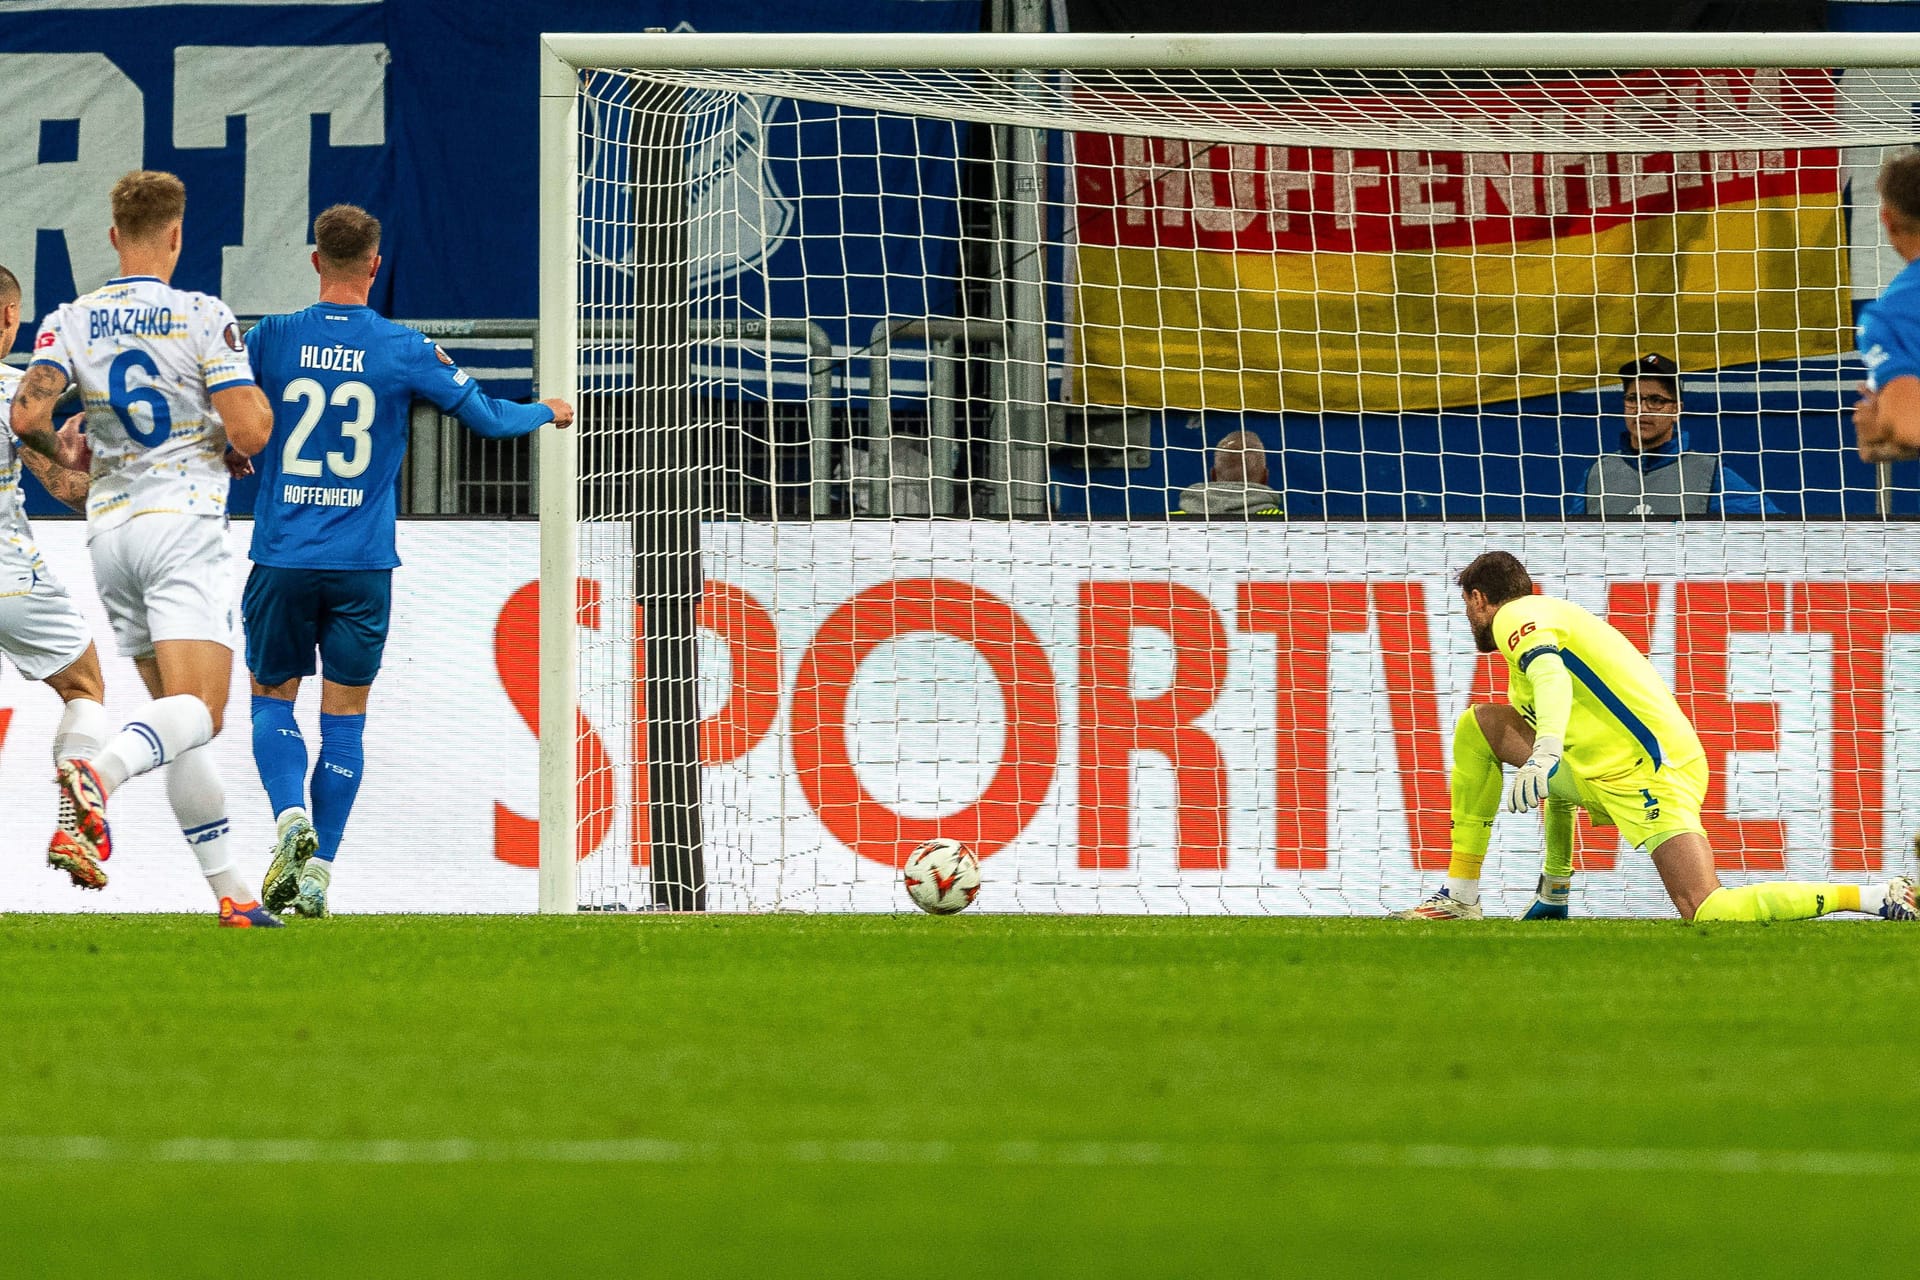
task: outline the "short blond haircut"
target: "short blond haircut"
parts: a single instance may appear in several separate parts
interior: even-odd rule
[[[314,222],[314,243],[324,266],[332,271],[364,266],[378,250],[382,223],[362,208],[349,204],[337,204],[323,211]]]
[[[140,170],[129,173],[116,183],[110,195],[114,225],[124,238],[144,241],[183,219],[187,193],[181,179],[170,172]]]

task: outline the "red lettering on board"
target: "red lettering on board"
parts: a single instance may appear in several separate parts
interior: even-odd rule
[[[1275,639],[1276,769],[1275,786],[1276,866],[1283,869],[1325,869],[1328,864],[1329,812],[1329,640],[1333,633],[1364,633],[1367,629],[1367,587],[1362,581],[1243,582],[1238,591],[1237,624],[1243,632],[1272,635]]]
[[[866,589],[837,608],[820,626],[797,668],[791,716],[791,747],[800,787],[829,833],[857,854],[893,867],[901,864],[914,846],[937,835],[960,839],[985,858],[1013,841],[1045,800],[1058,761],[1058,710],[1054,673],[1043,647],[1025,620],[1001,598],[969,584],[946,578],[891,580]],[[847,741],[847,706],[860,663],[882,642],[913,633],[940,633],[972,645],[986,660],[1001,690],[1006,728],[1003,755],[980,797],[954,814],[936,819],[905,817],[873,796],[856,774]]]
[[[1213,707],[1227,677],[1227,633],[1216,609],[1195,589],[1165,582],[1088,581],[1080,587],[1079,865],[1089,868],[1123,868],[1131,865],[1131,761],[1136,750],[1162,754],[1175,769],[1177,864],[1181,870],[1219,870],[1227,865],[1227,783],[1223,758],[1215,739],[1192,722]],[[1133,632],[1142,628],[1161,630],[1172,639],[1174,675],[1166,691],[1143,699],[1134,693],[1131,647]]]

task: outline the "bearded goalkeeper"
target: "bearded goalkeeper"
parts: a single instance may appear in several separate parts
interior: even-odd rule
[[[1710,777],[1699,739],[1654,667],[1619,631],[1572,602],[1536,594],[1526,568],[1508,552],[1489,552],[1476,558],[1456,578],[1479,651],[1503,653],[1510,671],[1509,705],[1483,704],[1466,709],[1455,724],[1451,780],[1452,849],[1446,886],[1401,917],[1443,920],[1481,918],[1479,882],[1496,813],[1504,806],[1511,814],[1546,807],[1547,863],[1530,917],[1563,916],[1572,869],[1573,810],[1585,807],[1596,826],[1616,826],[1632,846],[1647,850],[1681,918],[1694,922],[1794,920],[1854,911],[1900,922],[1920,919],[1911,877],[1870,885],[1776,881],[1732,889],[1721,885],[1700,816]],[[1502,762],[1519,767],[1503,789]]]

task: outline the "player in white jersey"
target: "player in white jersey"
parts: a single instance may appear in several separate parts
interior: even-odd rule
[[[110,730],[102,700],[104,684],[97,652],[86,624],[63,587],[47,567],[34,540],[19,485],[21,460],[10,434],[0,433],[0,646],[24,679],[45,682],[66,704],[53,744],[55,763],[97,754]],[[71,506],[84,501],[86,476],[63,469],[37,454],[27,453],[25,460],[51,494]],[[11,353],[20,322],[23,296],[16,275],[0,265],[0,359]],[[0,365],[0,413],[7,409],[19,377]],[[72,827],[72,815],[63,804],[62,824]],[[82,887],[100,887],[75,877]]]
[[[111,853],[106,798],[128,779],[166,764],[171,806],[220,904],[220,922],[230,926],[277,926],[280,922],[253,900],[233,860],[224,791],[207,744],[219,732],[232,680],[234,568],[225,544],[228,446],[246,456],[262,449],[272,429],[271,408],[254,383],[237,321],[220,299],[170,287],[180,250],[186,191],[175,175],[137,170],[114,185],[112,241],[120,259],[121,275],[47,317],[11,407],[11,428],[25,445],[64,467],[90,469],[87,515],[95,579],[122,653],[133,660],[155,699],[88,760],[68,760],[58,767],[62,794],[75,810],[74,829],[55,831],[48,861],[80,881],[105,878],[99,865]],[[52,431],[52,408],[69,383],[78,384],[86,417],[85,442]]]

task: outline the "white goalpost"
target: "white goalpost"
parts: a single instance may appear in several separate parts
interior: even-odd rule
[[[576,402],[577,428],[540,434],[540,909],[899,910],[898,864],[918,841],[949,834],[983,856],[983,910],[1371,914],[1411,904],[1445,873],[1449,731],[1466,704],[1505,695],[1505,670],[1474,652],[1450,576],[1484,549],[1513,550],[1545,589],[1604,615],[1653,657],[1701,734],[1715,779],[1705,819],[1726,877],[1849,879],[1902,868],[1920,783],[1920,476],[1865,466],[1849,451],[1854,319],[1901,265],[1883,241],[1874,178],[1885,155],[1920,141],[1920,35],[550,35],[543,38],[539,393]],[[1662,914],[1666,901],[1646,858],[1582,823],[1576,913]],[[1543,847],[1538,818],[1501,820],[1485,879],[1490,914],[1529,902]]]

